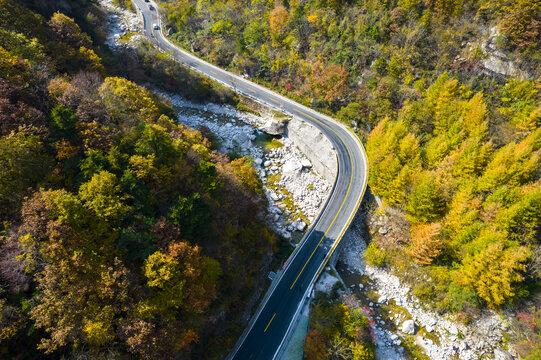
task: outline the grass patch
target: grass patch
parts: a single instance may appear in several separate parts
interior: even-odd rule
[[[238,103],[237,102],[236,108],[238,111],[247,112],[255,115],[260,117],[261,115],[259,112],[251,107],[241,99]]]
[[[407,335],[402,338],[402,345],[404,348],[409,359],[426,360],[430,360],[430,358],[424,353],[422,348],[414,343],[414,336],[410,335]]]
[[[275,187],[277,183],[279,183],[281,179],[281,173],[279,172],[276,174],[269,174],[267,177],[267,181],[269,185],[270,186]]]
[[[282,201],[287,207],[291,211],[296,207],[293,200],[290,195],[286,195],[282,200]]]
[[[272,110],[272,115],[277,119],[284,119],[289,118],[289,115],[287,115],[283,113],[278,111]]]
[[[273,149],[279,148],[284,146],[281,142],[271,135],[270,135],[266,133],[258,133],[257,135],[256,133],[256,138],[254,141],[254,145],[262,148],[266,151],[269,151]]]
[[[122,36],[119,41],[122,42],[129,42],[133,36],[137,35],[137,33],[133,32],[128,32]]]

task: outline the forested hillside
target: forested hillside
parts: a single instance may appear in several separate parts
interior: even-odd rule
[[[343,2],[339,1],[219,1],[183,0],[161,2],[172,31],[171,39],[220,65],[245,73],[287,95],[328,113],[357,128],[360,136],[366,140],[370,168],[368,185],[405,224],[404,237],[391,239],[376,233],[366,255],[368,263],[389,268],[412,285],[415,295],[436,309],[458,314],[467,323],[483,308],[524,307],[520,300],[531,299],[524,316],[532,321],[523,328],[530,345],[538,346],[540,253],[541,187],[540,179],[541,137],[541,47],[541,1],[459,1],[417,0]],[[515,71],[494,70],[496,59]]]
[[[26,359],[51,358],[169,359],[180,355],[184,358],[215,358],[231,345],[242,329],[238,322],[245,303],[256,287],[261,286],[261,270],[270,263],[276,239],[256,216],[265,209],[260,179],[243,158],[232,161],[225,155],[212,150],[210,142],[199,132],[176,124],[172,107],[147,89],[111,73],[102,63],[99,49],[75,21],[54,9],[65,2],[48,1],[44,9],[52,14],[49,18],[37,14],[15,0],[0,0],[0,351],[0,358]],[[90,21],[100,15],[94,3],[79,1],[70,8],[78,17]]]
[[[541,14],[541,1],[506,1],[499,0],[483,1],[404,0],[394,1],[371,0],[354,2],[340,1],[236,1],[166,0],[161,2],[173,32],[172,39],[221,66],[230,67],[271,85],[283,93],[312,105],[338,112],[340,119],[376,125],[377,121],[391,113],[407,99],[415,96],[411,86],[415,80],[425,80],[430,84],[444,70],[451,70],[477,86],[485,84],[488,80],[479,77],[487,54],[483,51],[491,27],[498,29],[494,39],[496,49],[504,52],[531,76],[539,77]]]

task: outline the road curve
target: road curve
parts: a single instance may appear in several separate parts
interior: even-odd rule
[[[210,64],[171,44],[162,33],[155,3],[142,0],[133,0],[144,20],[144,34],[163,51],[168,52],[175,59],[201,73],[227,86],[260,102],[292,115],[315,126],[329,139],[335,149],[338,165],[338,171],[332,191],[324,207],[273,283],[246,330],[229,357],[231,359],[245,360],[256,359],[275,359],[282,345],[305,296],[309,296],[309,292],[314,281],[319,275],[356,213],[367,186],[367,160],[363,146],[356,135],[341,124],[332,119],[249,81]],[[160,30],[153,29],[156,24]],[[150,4],[154,9],[149,9]]]

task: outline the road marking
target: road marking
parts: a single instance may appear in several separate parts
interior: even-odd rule
[[[267,325],[264,331],[265,333],[276,315],[276,313],[274,313],[274,314]]]
[[[279,104],[280,102],[272,98],[270,100],[274,102]]]
[[[217,73],[216,72],[211,70],[210,72],[215,75],[217,75]]]
[[[249,91],[254,92],[252,93],[256,93],[256,91],[250,88],[249,87]]]
[[[341,205],[337,213],[333,219],[329,226],[316,246],[308,259],[297,276],[295,280],[291,285],[290,290],[292,290],[295,284],[298,280],[300,276],[303,272],[306,266],[311,259],[317,249],[337,218],[341,211],[348,197],[353,179],[354,167],[350,152],[348,147],[346,146],[347,153],[352,165],[350,182],[344,200]],[[328,128],[336,134],[345,145],[344,141],[338,133],[324,123],[309,115],[301,111],[294,109],[295,111],[308,117]]]

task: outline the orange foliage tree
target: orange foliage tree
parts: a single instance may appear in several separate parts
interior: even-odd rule
[[[429,224],[421,224],[417,225],[412,228],[412,239],[408,253],[413,259],[417,263],[425,265],[432,263],[433,259],[441,253],[442,242],[439,236],[441,231],[441,225],[438,223],[431,223]]]

